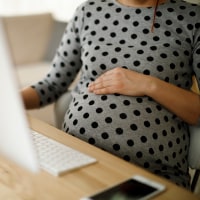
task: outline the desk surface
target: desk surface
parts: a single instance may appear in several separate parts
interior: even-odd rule
[[[99,162],[68,173],[60,177],[55,177],[43,171],[35,175],[8,161],[4,158],[0,157],[0,199],[7,200],[60,200],[77,200],[84,196],[92,194],[107,187],[122,181],[130,177],[130,176],[138,174],[160,182],[166,185],[167,189],[164,193],[154,198],[156,200],[175,200],[173,199],[182,200],[194,200],[199,198],[191,193],[167,181],[129,163],[124,161],[80,140],[65,133],[41,121],[30,117],[29,119],[30,125],[33,129],[76,149],[77,149],[96,158]]]

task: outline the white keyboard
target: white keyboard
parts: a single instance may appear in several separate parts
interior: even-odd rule
[[[96,162],[96,159],[78,151],[71,148],[60,143],[41,134],[32,130],[31,131],[38,155],[39,161],[41,168],[53,175],[58,176],[68,171],[76,169]]]

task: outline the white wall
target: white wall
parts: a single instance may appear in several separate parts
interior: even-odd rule
[[[35,13],[49,11],[53,13],[55,17],[56,18],[60,20],[65,21],[70,19],[74,12],[76,7],[86,0],[0,0],[0,15],[5,15],[20,14]],[[191,2],[200,4],[200,0],[185,0]]]
[[[0,15],[11,15],[33,13],[37,13],[49,11],[52,12],[57,19],[65,21],[70,19],[74,12],[77,6],[86,0],[0,0]]]

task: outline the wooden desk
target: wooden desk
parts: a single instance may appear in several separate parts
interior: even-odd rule
[[[124,161],[78,139],[66,134],[59,130],[41,121],[30,117],[29,119],[31,127],[36,130],[67,145],[86,153],[97,158],[98,162],[89,166],[67,173],[61,177],[55,177],[43,171],[36,175],[29,172],[1,157],[0,160],[0,199],[5,200],[72,200],[77,200],[84,196],[92,194],[98,191],[128,178],[133,175],[138,174],[142,175],[160,182],[166,185],[167,189],[164,193],[154,198],[155,200],[159,199],[160,200],[194,200],[199,198],[189,192],[167,181],[129,163]]]

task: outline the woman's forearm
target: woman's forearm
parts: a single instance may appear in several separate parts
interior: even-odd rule
[[[146,95],[149,96],[175,114],[189,124],[193,125],[197,123],[200,116],[200,99],[199,95],[191,91],[188,91],[171,84],[163,81],[157,78],[151,77],[150,78],[150,82],[151,82],[150,86],[146,91]]]
[[[28,109],[35,109],[40,107],[40,100],[38,95],[36,91],[37,90],[32,89],[34,88],[28,87],[26,88],[24,88],[21,92],[22,97],[24,104],[25,108]]]
[[[121,68],[115,68],[110,70],[103,74],[94,81],[89,84],[89,91],[98,94],[110,94],[117,93],[125,95],[134,96],[148,96],[152,98],[157,102],[189,124],[196,124],[200,116],[200,99],[199,95],[191,91],[188,91],[166,82],[155,77],[150,76],[139,73],[134,71]]]

